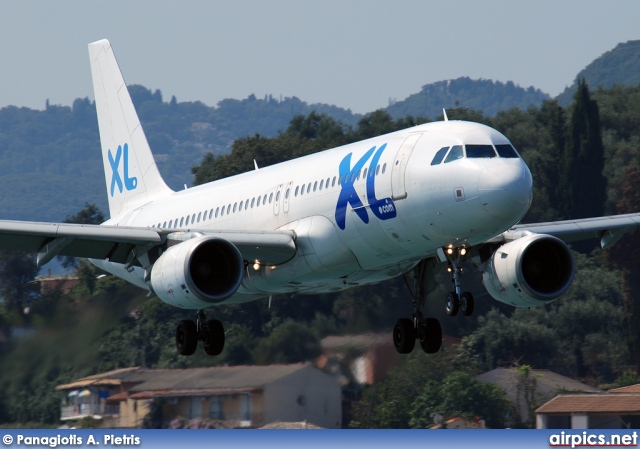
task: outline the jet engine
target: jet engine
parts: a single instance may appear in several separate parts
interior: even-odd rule
[[[488,261],[483,274],[483,284],[491,296],[497,300],[516,307],[528,307],[544,305],[556,299],[566,291],[572,282],[575,272],[575,264],[573,256],[567,245],[559,239],[550,235],[538,234],[531,234],[503,245],[496,250]]]
[[[160,256],[153,266],[151,272],[150,286],[153,292],[163,301],[171,305],[187,309],[202,309],[224,301],[237,291],[243,278],[244,270],[244,263],[241,253],[230,241],[215,237],[202,236],[191,239],[170,247]]]

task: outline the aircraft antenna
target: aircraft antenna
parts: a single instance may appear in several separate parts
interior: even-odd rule
[[[445,107],[444,109],[443,107],[443,113],[444,121],[446,122],[448,121],[448,117],[446,111]]]

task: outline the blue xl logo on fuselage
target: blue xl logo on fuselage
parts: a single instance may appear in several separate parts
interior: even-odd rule
[[[115,188],[117,185],[119,193],[122,193],[124,188],[128,191],[134,190],[138,186],[137,177],[129,177],[129,163],[128,144],[124,143],[124,148],[120,145],[118,146],[115,157],[115,159],[110,149],[108,151],[109,162],[112,170],[112,177],[110,191],[111,197],[113,197],[115,193]],[[120,159],[123,159],[124,184],[119,172]]]
[[[372,213],[381,220],[387,220],[396,217],[396,208],[393,199],[389,198],[376,199],[375,188],[376,169],[380,158],[386,147],[386,143],[376,150],[375,146],[369,150],[351,167],[351,153],[344,157],[339,166],[339,173],[342,180],[342,187],[338,199],[335,215],[336,222],[340,228],[344,230],[346,226],[346,216],[347,206],[350,205],[353,210],[364,223],[369,223],[369,217],[365,206],[360,199],[354,187],[354,183],[358,174],[372,155],[374,156],[369,166],[369,171],[366,180],[366,194]]]

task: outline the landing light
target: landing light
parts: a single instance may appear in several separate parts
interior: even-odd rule
[[[449,247],[447,250],[447,254],[452,255],[453,253],[453,248]]]
[[[466,252],[467,252],[465,248],[462,248],[460,251],[460,255],[464,256],[465,254],[466,256]]]
[[[256,271],[259,271],[260,267],[260,263],[257,259],[253,265],[253,269]]]

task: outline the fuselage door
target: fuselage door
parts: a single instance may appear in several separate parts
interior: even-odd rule
[[[280,211],[280,204],[282,199],[281,196],[282,196],[283,184],[280,184],[277,189],[275,193],[275,196],[273,206],[273,211],[274,215],[279,215]]]
[[[400,148],[393,163],[391,176],[392,190],[392,200],[399,200],[407,197],[407,193],[405,185],[405,174],[409,158],[416,144],[422,135],[421,133],[414,133],[405,139]]]
[[[293,182],[289,182],[286,186],[284,193],[283,206],[283,212],[288,214],[289,210],[289,199],[290,201],[291,190]]]

